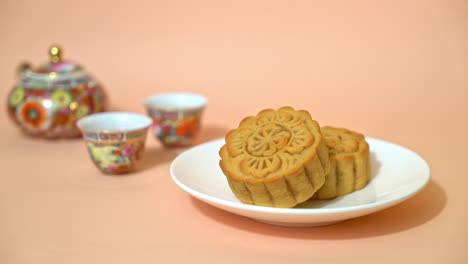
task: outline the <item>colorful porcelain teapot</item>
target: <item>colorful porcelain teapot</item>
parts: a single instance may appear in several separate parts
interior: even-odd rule
[[[52,46],[49,51],[50,55],[50,61],[34,69],[27,64],[21,64],[18,73],[18,83],[8,96],[8,112],[11,119],[26,133],[37,137],[52,138],[66,138],[79,137],[81,133],[76,124],[79,119],[90,114],[105,111],[106,97],[100,85],[94,80],[77,64],[62,59],[62,53],[60,47]]]

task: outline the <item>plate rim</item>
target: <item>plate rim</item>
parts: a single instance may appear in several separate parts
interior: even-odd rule
[[[181,188],[190,195],[211,203],[242,210],[250,211],[250,212],[287,215],[308,215],[339,214],[358,211],[363,211],[374,208],[386,208],[410,198],[420,192],[427,185],[431,178],[431,169],[427,161],[420,155],[408,148],[385,140],[368,137],[364,137],[369,140],[392,145],[396,147],[404,149],[422,160],[424,166],[427,171],[427,177],[424,183],[415,190],[407,194],[397,198],[384,201],[344,207],[330,208],[280,208],[246,204],[240,202],[234,202],[202,193],[187,186],[177,179],[174,174],[173,168],[180,158],[184,154],[195,149],[202,148],[210,144],[215,144],[221,141],[225,141],[225,138],[220,138],[209,141],[190,148],[182,152],[171,162],[170,169],[170,174],[173,181]]]

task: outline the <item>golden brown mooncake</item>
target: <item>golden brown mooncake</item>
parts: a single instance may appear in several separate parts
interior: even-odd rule
[[[325,176],[329,168],[328,151],[318,125],[316,121],[312,120],[308,112],[303,110],[297,111],[290,107],[284,107],[277,110],[268,109],[260,112],[254,117],[248,117],[242,120],[238,128],[230,131],[226,136],[226,143],[219,151],[221,168],[226,177],[232,191],[242,203],[264,206],[289,208],[308,199],[324,184]]]
[[[328,199],[347,194],[362,188],[367,184],[370,178],[369,146],[363,135],[343,128],[326,127],[322,127],[321,131],[329,150],[330,170],[326,177],[324,185],[314,194],[313,199]]]

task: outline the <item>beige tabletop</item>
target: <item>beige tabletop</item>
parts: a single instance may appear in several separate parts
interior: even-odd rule
[[[54,43],[63,45],[65,57],[79,62],[106,86],[113,109],[143,113],[142,99],[150,94],[174,91],[187,91],[205,94],[209,99],[198,143],[222,137],[244,117],[265,109],[288,105],[308,111],[322,125],[342,126],[410,148],[422,156],[430,164],[432,177],[425,189],[405,202],[377,213],[328,226],[312,228],[288,228],[269,225],[223,211],[192,198],[173,183],[169,173],[170,162],[184,149],[166,150],[149,134],[144,159],[135,173],[120,177],[102,175],[91,163],[81,139],[52,141],[34,139],[21,134],[2,110],[0,121],[0,260],[1,264],[78,263],[452,263],[468,263],[467,165],[468,95],[468,1],[152,1],[148,0],[122,1],[7,1],[0,2],[0,67],[1,109],[6,109],[7,94],[15,83],[15,68],[24,59],[36,65],[47,59],[47,48]]]

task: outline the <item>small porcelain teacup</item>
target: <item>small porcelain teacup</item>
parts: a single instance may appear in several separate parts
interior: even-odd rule
[[[191,145],[200,128],[201,116],[204,109],[207,103],[207,98],[201,95],[190,93],[168,93],[147,97],[143,102],[147,110],[148,114],[153,120],[152,129],[153,133],[162,143],[165,147],[183,147]]]
[[[125,112],[107,112],[103,113],[93,114],[78,120],[77,125],[81,131],[90,156],[95,165],[103,172],[107,174],[123,174],[132,171],[137,161],[142,158],[148,128],[150,127],[152,120],[144,115]]]

